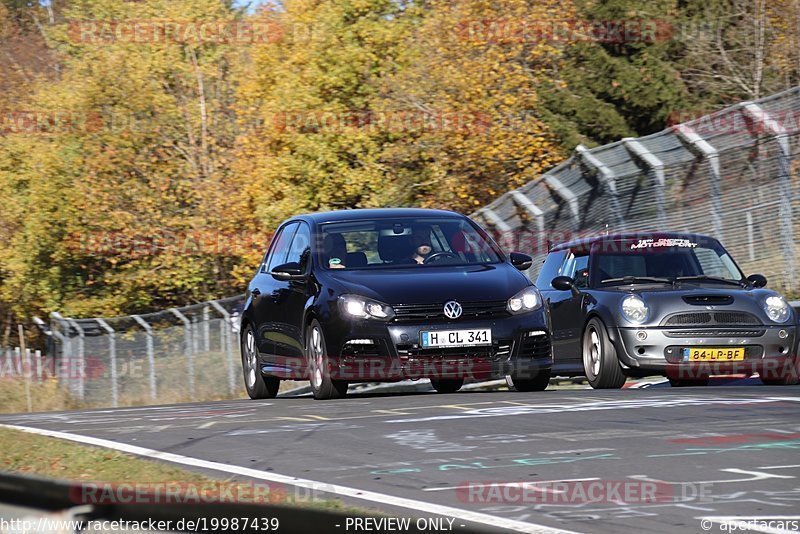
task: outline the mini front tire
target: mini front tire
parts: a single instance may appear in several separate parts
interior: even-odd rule
[[[585,372],[590,385],[595,389],[619,389],[624,385],[626,378],[621,367],[613,344],[610,340],[605,326],[599,318],[593,318],[588,323],[584,332],[582,346],[582,353]]]

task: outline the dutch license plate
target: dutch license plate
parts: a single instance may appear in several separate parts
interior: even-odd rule
[[[683,348],[683,361],[740,361],[745,359],[745,349],[740,347],[734,348],[727,348],[705,347],[701,348]]]
[[[424,331],[420,333],[421,341],[420,343],[422,348],[470,347],[475,346],[492,345],[492,340],[491,329],[472,329],[468,330],[448,330]]]

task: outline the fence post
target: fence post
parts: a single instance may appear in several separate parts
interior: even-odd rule
[[[788,134],[785,128],[773,119],[770,114],[765,111],[758,105],[754,103],[744,103],[742,107],[744,112],[756,123],[761,125],[760,131],[768,131],[779,148],[778,163],[778,178],[780,202],[780,230],[783,249],[785,250],[786,272],[788,286],[790,290],[795,290],[795,260],[793,231],[792,202],[792,187],[790,173],[791,150],[789,144]]]
[[[109,336],[109,358],[111,383],[112,403],[112,407],[118,407],[118,383],[117,372],[116,349],[115,331],[103,318],[95,318],[96,322],[104,329]]]
[[[221,343],[223,346],[227,361],[228,371],[229,391],[232,396],[235,392],[235,373],[234,356],[230,341],[232,337],[230,327],[230,313],[216,301],[210,301],[210,305],[224,318],[220,328]]]
[[[154,354],[153,333],[151,325],[145,321],[138,315],[132,315],[132,318],[145,330],[147,339],[146,344],[147,355],[150,371],[149,376],[149,380],[151,399],[155,400],[157,397],[157,388],[155,368]]]
[[[55,355],[54,338],[55,336],[52,330],[42,319],[37,316],[33,316],[32,319],[34,323],[47,338],[47,343],[46,354],[49,353],[53,355],[53,369],[55,372]],[[40,379],[41,377],[41,358],[38,364]]]
[[[547,186],[552,192],[566,203],[570,211],[573,224],[573,230],[576,231],[580,230],[580,213],[577,196],[557,178],[553,175],[549,174],[545,174],[541,178]]]
[[[33,410],[32,408],[31,389],[31,375],[32,367],[30,357],[30,349],[26,349],[23,324],[18,324],[18,331],[20,346],[20,365],[25,385],[25,391],[27,410],[30,414]],[[22,361],[23,355],[25,358],[25,362]]]
[[[51,312],[50,316],[53,323],[52,330],[55,336],[62,341],[62,350],[61,359],[55,358],[58,354],[54,354],[54,364],[59,366],[56,371],[61,383],[66,385],[68,391],[72,394],[74,387],[72,379],[69,369],[65,369],[65,359],[67,366],[72,366],[72,347],[71,338],[68,325],[63,317],[57,312]],[[59,333],[57,325],[64,329],[64,334]],[[60,360],[60,362],[55,362],[56,359]]]
[[[170,312],[174,314],[184,325],[185,334],[184,335],[186,347],[187,364],[189,377],[189,385],[190,395],[192,400],[196,399],[195,386],[194,357],[194,351],[196,344],[195,336],[191,334],[193,326],[190,320],[176,308],[171,308]]]
[[[79,325],[77,321],[71,318],[66,319],[69,323],[78,333],[78,345],[79,369],[78,376],[79,380],[78,382],[79,386],[78,393],[79,398],[82,402],[85,398],[85,380],[86,366],[84,348],[84,338],[85,334],[83,328]]]
[[[619,205],[617,189],[616,188],[616,177],[612,170],[590,152],[588,148],[579,144],[575,149],[578,155],[579,162],[582,162],[584,167],[589,169],[597,175],[610,197],[612,205],[612,209],[616,215],[618,228],[616,230],[621,231],[625,229],[625,217]]]
[[[719,157],[718,151],[698,134],[689,125],[683,124],[679,124],[674,130],[681,142],[691,151],[708,161],[711,172],[710,179],[711,191],[712,225],[714,237],[722,241],[721,194],[720,188],[721,176]]]
[[[652,173],[654,179],[655,197],[656,195],[658,226],[660,228],[666,228],[667,224],[666,221],[664,191],[665,183],[665,178],[664,163],[637,140],[632,138],[624,138],[622,141],[624,147],[635,157],[634,159],[641,162],[648,170],[648,174]]]
[[[204,305],[202,313],[203,327],[203,338],[204,350],[206,353],[210,351],[210,327],[209,323],[210,319],[210,309],[208,305]]]

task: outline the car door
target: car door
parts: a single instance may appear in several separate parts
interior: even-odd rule
[[[548,275],[550,279],[541,281],[547,284],[542,292],[544,297],[549,303],[551,313],[554,363],[559,366],[582,368],[582,355],[581,340],[585,315],[584,300],[586,295],[583,291],[588,286],[588,273],[589,255],[588,251],[574,250],[566,250],[557,259],[561,260],[557,270],[553,264]],[[556,276],[569,276],[575,280],[575,287],[581,291],[576,295],[571,291],[559,291],[551,286],[550,281]]]
[[[311,234],[309,226],[304,222],[300,222],[288,251],[286,262],[298,263],[301,267],[305,276],[301,279],[278,281],[273,292],[273,304],[278,312],[275,317],[275,322],[278,327],[275,336],[275,354],[280,364],[285,365],[291,369],[299,369],[304,357],[303,322],[306,302],[312,296],[313,286],[310,282]]]
[[[276,233],[270,246],[269,251],[257,274],[251,282],[249,289],[252,299],[251,309],[255,327],[258,350],[267,361],[276,354],[275,339],[278,328],[275,323],[275,319],[278,313],[274,304],[274,295],[279,289],[280,281],[276,280],[270,273],[273,268],[286,262],[290,244],[298,226],[298,222],[290,222],[280,228]]]

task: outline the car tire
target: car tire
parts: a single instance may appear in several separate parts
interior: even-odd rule
[[[546,369],[538,372],[538,374],[532,378],[522,378],[513,374],[506,376],[506,383],[511,390],[512,388],[518,392],[525,392],[544,391],[549,384],[551,376],[551,369]]]
[[[671,387],[699,387],[708,386],[709,382],[709,378],[699,379],[669,379]]]
[[[258,399],[275,398],[278,393],[280,385],[280,380],[276,377],[265,377],[258,368],[257,353],[254,330],[250,324],[246,324],[241,339],[241,351],[243,374],[245,384],[248,395],[252,399]]]
[[[595,389],[619,389],[624,385],[626,378],[621,367],[614,347],[610,340],[605,326],[599,318],[592,318],[588,323],[583,334],[582,347],[582,356],[585,373],[590,385]]]
[[[461,379],[430,379],[431,384],[435,390],[439,393],[444,394],[455,393],[463,386],[464,380],[463,378]]]
[[[306,332],[305,351],[308,365],[309,379],[313,397],[318,400],[324,400],[342,398],[346,396],[348,385],[347,381],[333,380],[331,376],[327,348],[322,330],[319,322],[313,319]]]

